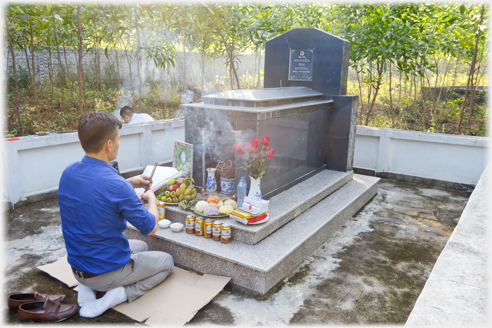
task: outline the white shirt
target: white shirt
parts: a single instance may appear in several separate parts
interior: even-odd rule
[[[127,124],[133,124],[145,122],[154,121],[154,119],[149,115],[145,113],[134,113],[129,123]]]

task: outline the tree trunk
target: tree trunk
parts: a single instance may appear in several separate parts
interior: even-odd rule
[[[205,66],[205,44],[204,42],[203,47],[201,54],[201,61],[202,65],[201,70],[202,68],[201,77],[201,94],[203,97],[204,93],[204,84]]]
[[[413,79],[413,83],[414,99],[414,103],[418,102],[417,101],[417,76],[414,76]]]
[[[98,88],[100,93],[101,101],[103,97],[102,90],[102,78],[101,67],[100,58],[100,54],[99,47],[96,52],[97,60],[98,63],[97,68],[97,73],[99,76],[99,83]]]
[[[423,89],[424,85],[424,78],[420,77],[420,88],[422,100],[422,122],[423,130],[421,131],[425,131],[426,129],[426,101],[424,91]],[[422,66],[422,59],[421,61],[421,68]]]
[[[476,85],[473,80],[474,76],[472,74],[471,81],[471,88],[470,105],[469,105],[470,107],[468,119],[468,134],[470,134],[471,130],[471,124],[473,112],[474,104],[474,100],[476,89]]]
[[[410,75],[409,84],[410,85],[407,96],[408,96],[410,99],[412,95],[413,81],[413,77],[414,79],[413,74],[411,77]],[[415,103],[415,98],[414,101]]]
[[[170,81],[169,72],[169,64],[166,65],[168,65],[167,80],[166,82],[165,80],[165,92],[164,109],[164,113],[163,114],[165,119],[167,119],[167,109],[168,99],[169,85]]]
[[[455,87],[456,78],[457,76],[457,72],[459,61],[459,55],[455,63],[455,68],[453,81],[452,86]]]
[[[114,49],[116,61],[117,67],[117,77],[118,89],[120,89],[120,78],[119,63],[117,49]]]
[[[34,44],[33,37],[32,24],[32,20],[30,20],[29,23],[30,28],[31,46],[32,68],[33,66],[33,89],[34,101],[37,114],[38,126],[38,131],[42,131],[41,119],[40,114],[37,96],[36,83],[35,65],[34,54]]]
[[[183,56],[183,66],[182,64],[183,70],[183,88],[182,92],[185,92],[186,90],[186,57],[185,46],[184,37],[182,42]]]
[[[261,48],[259,49],[258,64],[258,74],[257,87],[258,89],[260,85],[261,75]]]
[[[15,101],[14,105],[18,123],[20,135],[24,135],[23,131],[19,108],[20,104],[19,96],[18,83],[18,79],[17,77],[16,66],[14,48],[12,41],[10,37],[10,33],[7,16],[5,17],[7,36],[9,43],[10,53],[11,51],[13,69],[15,88]],[[10,133],[10,128],[9,131]]]
[[[83,98],[84,94],[83,85],[83,77],[82,56],[83,46],[82,39],[81,16],[81,8],[80,4],[77,4],[77,8],[78,30],[78,39],[79,43],[78,54],[78,75],[79,97],[79,111],[80,115],[84,112],[83,107]]]
[[[32,76],[29,62],[27,51],[27,46],[25,46],[24,49],[26,61],[29,74],[29,79],[32,80]]]
[[[367,126],[369,121],[370,115],[374,107],[375,101],[377,97],[379,90],[381,86],[382,76],[383,63],[377,63],[376,65],[377,75],[376,86],[374,92],[374,94],[367,113],[365,124]]]
[[[237,83],[238,89],[240,89],[240,84],[239,80],[235,67],[232,63],[233,63],[233,58],[232,54],[227,46],[227,43],[217,22],[211,11],[207,7],[207,10],[218,30],[219,34],[221,38],[227,53],[229,57],[230,62],[231,62],[234,73]]]
[[[399,95],[398,102],[400,105],[401,108],[401,100],[402,84],[402,73],[399,69]]]
[[[478,85],[480,73],[481,66],[479,60],[479,64],[477,69],[476,70],[476,78],[474,83],[472,79],[472,91],[470,99],[470,113],[468,119],[468,133],[470,136],[471,130],[472,118],[474,106],[475,102],[474,103],[475,98],[476,88]]]
[[[57,38],[55,22],[55,18],[53,17],[52,17],[54,33],[55,45],[56,43],[57,50],[59,69],[59,75],[61,90],[61,102],[60,104],[63,109],[64,97],[64,84],[63,71],[61,59],[59,46]]]
[[[70,72],[70,67],[69,67],[67,58],[66,54],[66,50],[65,45],[63,45],[64,55],[66,66],[67,79],[68,79],[70,86],[71,98],[72,106],[74,101],[73,96],[73,82],[71,81]]]
[[[234,82],[233,69],[232,65],[233,65],[232,59],[230,62],[229,60],[229,79],[230,89],[233,90],[234,90]],[[235,43],[231,42],[232,43],[231,48],[234,46],[234,44]],[[232,49],[231,49],[231,53],[234,53]]]
[[[140,41],[140,35],[138,25],[138,17],[135,11],[135,20],[137,36],[137,49],[138,47],[137,53],[138,51],[137,58],[137,67],[138,87],[138,100],[137,107],[140,113],[141,95],[142,84],[141,77],[141,63],[140,46],[141,46]]]
[[[372,90],[372,87],[370,86],[368,86],[368,91],[367,100],[368,106],[370,106]],[[372,60],[369,64],[369,77],[371,78],[373,75],[373,64]]]
[[[134,87],[132,75],[131,63],[130,59],[128,55],[127,49],[125,46],[125,53],[129,67],[129,73],[131,85],[131,91],[132,99],[134,96]]]
[[[445,85],[446,77],[447,79],[447,74],[449,71],[450,66],[451,62],[451,59],[450,59],[447,64],[443,77],[442,83],[437,99],[437,103],[439,103],[442,93],[442,91]]]
[[[390,109],[392,120],[392,127],[394,127],[395,123],[395,119],[394,114],[392,96],[392,71],[391,60],[389,63],[389,95],[390,105]]]
[[[472,59],[468,81],[462,106],[460,116],[458,128],[458,134],[461,134],[461,128],[463,117],[464,109],[469,91],[469,84],[471,79],[473,79],[473,74],[475,70],[476,59],[478,50],[478,45],[481,32],[480,28],[482,23],[484,11],[484,6],[486,5],[482,5],[482,9],[480,19],[480,23],[479,21],[474,53]]]
[[[97,53],[97,48],[95,45],[95,39],[94,42],[94,64],[95,82],[95,90],[96,88],[99,92],[100,91],[98,87],[99,87],[99,77],[98,70]]]
[[[362,87],[362,83],[360,79],[360,76],[358,71],[356,71],[356,74],[358,82],[359,89],[360,107],[360,112],[358,116],[358,122],[359,126],[362,122],[363,108],[363,100]]]
[[[49,38],[48,39],[49,60],[49,69],[51,86],[50,105],[50,119],[53,120],[53,102],[54,84],[54,78],[53,73],[54,73],[53,69],[52,60],[51,46],[49,46],[50,42]]]

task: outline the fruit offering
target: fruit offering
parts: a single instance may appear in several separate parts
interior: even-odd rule
[[[178,203],[185,200],[189,202],[196,198],[197,192],[195,188],[194,181],[192,178],[186,177],[182,177],[177,179],[169,179],[166,185],[165,185],[156,191],[156,196],[158,200],[169,203]]]

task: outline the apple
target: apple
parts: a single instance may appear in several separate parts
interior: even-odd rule
[[[175,184],[171,185],[168,187],[169,192],[170,191],[176,191],[179,187],[179,185]]]

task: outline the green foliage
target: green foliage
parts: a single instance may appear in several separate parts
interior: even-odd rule
[[[19,65],[16,70],[17,76],[17,84],[20,92],[25,91],[30,87],[31,81],[28,70],[25,68]],[[8,69],[7,87],[7,91],[9,94],[14,92],[15,86],[14,76],[13,72],[13,69],[10,65]]]
[[[261,55],[266,41],[293,28],[314,27],[343,38],[351,42],[350,66],[355,70],[358,82],[348,86],[351,93],[360,95],[359,103],[363,106],[367,124],[384,126],[395,113],[395,107],[400,110],[391,126],[438,132],[452,130],[461,103],[432,104],[415,91],[396,100],[395,93],[385,82],[391,66],[402,73],[406,85],[416,81],[415,87],[430,85],[429,75],[438,78],[444,75],[437,62],[441,59],[453,64],[446,74],[447,84],[466,85],[468,76],[462,71],[452,75],[453,66],[464,66],[466,70],[473,56],[477,28],[481,31],[478,43],[478,59],[483,72],[487,66],[488,42],[488,5],[486,9],[484,20],[479,27],[481,5],[476,3],[263,3],[178,3],[132,4],[86,3],[80,5],[82,44],[79,46],[77,6],[70,4],[32,3],[10,4],[6,6],[7,46],[13,45],[16,51],[31,50],[35,52],[67,48],[68,56],[80,46],[84,54],[97,52],[107,58],[118,48],[126,53],[119,57],[118,67],[132,65],[132,87],[118,85],[118,69],[114,58],[103,67],[98,67],[94,64],[84,65],[85,92],[82,96],[85,110],[98,109],[111,111],[115,109],[122,91],[131,95],[131,103],[159,118],[171,118],[176,116],[183,86],[178,84],[163,85],[150,80],[141,83],[134,65],[148,58],[161,70],[177,64],[177,51],[183,48],[202,54],[202,58],[226,57],[229,82],[223,79],[203,83],[204,91],[260,87],[263,80],[261,71],[238,76],[236,69],[242,65],[239,55],[245,51]],[[27,134],[35,131],[34,116],[36,105],[39,109],[45,129],[73,129],[78,113],[78,90],[76,68],[67,68],[62,55],[61,78],[58,69],[58,58],[52,56],[54,85],[53,95],[50,81],[43,81],[40,86],[38,105],[33,101],[28,71],[19,65],[17,81],[21,94],[20,113]],[[12,68],[9,66],[7,80],[8,110],[5,115],[10,135],[20,130],[12,116],[14,105]],[[471,119],[476,125],[469,133],[482,134],[486,107],[477,105]],[[392,88],[402,89],[394,83]]]

